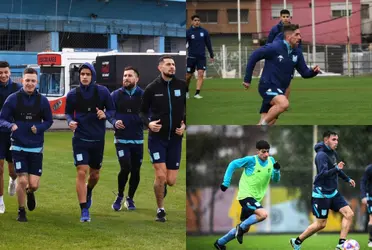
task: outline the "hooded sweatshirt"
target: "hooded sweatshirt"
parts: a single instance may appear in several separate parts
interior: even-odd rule
[[[338,177],[341,177],[344,181],[348,182],[352,179],[346,175],[337,165],[339,161],[338,158],[337,153],[322,142],[318,142],[314,147],[316,153],[315,162],[317,169],[317,174],[315,178],[314,183],[313,197],[317,198],[317,194],[324,197],[322,198],[331,198],[337,194],[338,181]]]
[[[113,116],[115,111],[114,104],[109,91],[105,86],[97,85],[96,82],[96,72],[93,66],[88,63],[84,63],[79,70],[79,74],[82,69],[86,68],[90,70],[92,74],[92,81],[86,86],[80,82],[80,86],[71,90],[67,95],[66,106],[65,112],[68,125],[72,121],[77,122],[77,127],[74,133],[74,137],[87,141],[99,141],[104,140],[106,128],[106,120],[110,121],[112,123]],[[106,112],[106,119],[99,120],[97,116],[97,108]]]

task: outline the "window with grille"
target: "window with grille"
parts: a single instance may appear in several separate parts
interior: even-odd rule
[[[238,21],[238,10],[236,9],[228,9],[227,12],[228,16],[228,20],[230,24],[233,23],[237,23]],[[240,19],[241,23],[248,23],[249,14],[249,10],[247,9],[241,9],[240,12]]]
[[[349,16],[351,16],[352,10],[352,5],[350,2],[348,5],[348,12],[346,9],[346,3],[344,2],[338,2],[334,3],[331,3],[331,14],[333,18],[347,16],[347,12]]]
[[[368,19],[370,18],[369,13],[369,8],[370,8],[369,4],[362,4],[361,7],[361,18],[364,19]]]
[[[217,23],[218,21],[218,10],[196,10],[196,14],[199,16],[202,23]]]

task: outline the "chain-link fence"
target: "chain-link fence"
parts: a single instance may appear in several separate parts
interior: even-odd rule
[[[302,47],[304,58],[308,66],[319,65],[325,75],[351,75],[351,76],[372,74],[372,49],[368,44],[356,45],[351,45],[349,51],[346,45],[319,45],[315,46],[315,62],[313,56],[313,46],[304,44]],[[232,46],[223,44],[225,45],[213,48],[215,55],[215,59],[213,63],[209,62],[208,68],[206,73],[207,77],[218,78],[240,78],[244,77],[246,66],[249,58],[253,51],[260,46],[241,46],[241,50],[240,54],[238,46]],[[264,61],[256,64],[254,76],[259,76],[264,65]]]
[[[361,204],[360,193],[360,181],[366,166],[371,163],[372,143],[372,126],[281,126],[271,127],[266,131],[257,126],[190,126],[188,130],[187,153],[187,233],[192,234],[224,233],[239,223],[241,207],[236,199],[238,183],[242,170],[238,168],[233,176],[230,188],[224,194],[219,188],[228,164],[234,159],[256,154],[255,142],[262,139],[267,140],[271,145],[270,153],[281,165],[281,179],[279,183],[272,183],[262,203],[269,212],[269,216],[267,220],[254,226],[249,232],[266,233],[275,233],[298,232],[303,231],[314,220],[311,211],[311,201],[312,183],[316,170],[313,164],[315,155],[314,146],[316,142],[322,141],[322,133],[327,130],[333,130],[339,134],[339,145],[337,150],[340,160],[346,162],[344,172],[356,181],[357,187],[353,188],[347,183],[340,179],[338,186],[339,191],[349,203],[355,214],[351,231],[361,231],[365,230],[367,219],[365,206]],[[324,231],[339,231],[341,227],[341,217],[339,213],[331,212],[328,218],[328,223]]]

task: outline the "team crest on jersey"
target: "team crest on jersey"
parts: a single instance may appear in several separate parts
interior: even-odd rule
[[[297,55],[293,55],[292,58],[292,60],[295,64],[297,61]]]
[[[285,58],[281,55],[278,56],[279,62],[280,62]]]
[[[204,37],[204,33],[202,32],[200,32],[200,36],[203,37]]]
[[[191,35],[191,39],[195,39],[195,35]]]

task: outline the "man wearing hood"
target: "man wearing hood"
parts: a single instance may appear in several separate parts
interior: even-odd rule
[[[280,178],[280,165],[273,157],[269,155],[270,146],[268,142],[263,140],[261,140],[256,143],[257,154],[233,160],[227,167],[222,183],[220,187],[223,192],[227,190],[231,183],[232,176],[237,169],[241,168],[243,169],[239,184],[239,188],[237,198],[242,208],[240,217],[241,223],[231,230],[225,235],[219,239],[214,243],[214,247],[219,250],[225,250],[228,242],[236,238],[239,243],[242,244],[244,233],[248,232],[250,226],[265,220],[269,216],[267,212],[260,203],[265,195],[271,179],[275,182],[279,182]]]
[[[13,161],[17,175],[18,184],[16,189],[19,207],[17,220],[20,222],[27,222],[25,207],[25,198],[27,195],[27,206],[29,211],[34,211],[36,204],[35,193],[39,186],[39,183],[42,172],[43,149],[44,143],[44,132],[50,128],[53,123],[52,114],[49,102],[46,97],[42,96],[36,89],[38,79],[36,70],[31,68],[26,68],[23,73],[24,75],[22,80],[23,88],[17,92],[10,95],[6,100],[0,114],[0,127],[7,127],[11,132],[11,148]]]
[[[111,93],[112,98],[116,109],[115,116],[112,122],[115,129],[115,137],[114,141],[120,166],[120,171],[118,175],[118,194],[112,206],[115,211],[121,211],[124,195],[124,189],[130,173],[129,188],[128,195],[125,199],[124,205],[129,210],[135,210],[136,208],[133,198],[140,181],[140,168],[142,164],[143,154],[143,123],[139,114],[142,97],[144,92],[137,84],[139,80],[139,74],[138,70],[130,66],[129,66],[124,69],[123,78],[123,86],[119,89]]]
[[[140,115],[145,126],[149,128],[148,145],[148,149],[151,161],[155,170],[154,192],[158,208],[157,210],[156,221],[161,222],[166,222],[166,215],[164,205],[164,199],[167,193],[167,185],[172,186],[176,183],[178,173],[180,165],[182,146],[182,138],[186,127],[185,124],[186,88],[185,81],[175,77],[176,69],[174,60],[171,56],[165,55],[160,58],[158,68],[161,73],[161,75],[148,85],[144,92],[140,111]]]
[[[191,18],[192,22],[192,26],[186,31],[186,41],[188,46],[187,67],[186,79],[187,87],[187,98],[189,98],[189,87],[192,76],[197,68],[198,76],[194,98],[201,99],[200,92],[204,79],[203,79],[206,68],[206,64],[205,47],[208,49],[212,63],[214,60],[214,55],[209,34],[208,31],[200,26],[200,17],[197,15],[193,15]]]
[[[342,245],[346,240],[354,214],[350,207],[343,197],[338,191],[338,176],[355,188],[355,181],[345,174],[342,169],[344,168],[344,162],[338,160],[337,154],[335,150],[338,145],[338,136],[336,132],[326,131],[323,135],[323,142],[316,144],[314,148],[316,152],[315,162],[317,169],[317,174],[314,181],[311,204],[312,203],[312,213],[316,217],[316,221],[309,226],[299,237],[290,239],[290,243],[295,250],[301,249],[301,243],[306,239],[315,233],[325,228],[327,221],[329,208],[330,209],[336,212],[340,212],[343,216],[339,242],[336,246],[336,250],[341,250],[343,249]]]
[[[5,205],[3,200],[4,186],[4,164],[6,160],[8,164],[9,178],[8,192],[10,196],[14,195],[16,191],[16,179],[17,177],[12,160],[11,151],[10,152],[11,141],[10,137],[11,133],[8,128],[0,128],[0,214],[5,213]],[[4,61],[0,61],[0,112],[8,96],[22,88],[22,85],[14,82],[13,83],[10,77],[11,75],[9,62]]]
[[[85,63],[79,68],[80,80],[80,86],[71,90],[67,95],[65,112],[68,125],[74,134],[72,141],[74,162],[77,170],[76,188],[81,210],[80,222],[90,222],[90,218],[89,209],[92,203],[92,190],[98,182],[103,159],[105,139],[106,124],[106,120],[112,122],[114,111],[114,105],[108,89],[105,87],[96,84],[96,73],[94,68],[90,63]],[[89,169],[89,175],[88,182],[86,185],[86,177]]]

